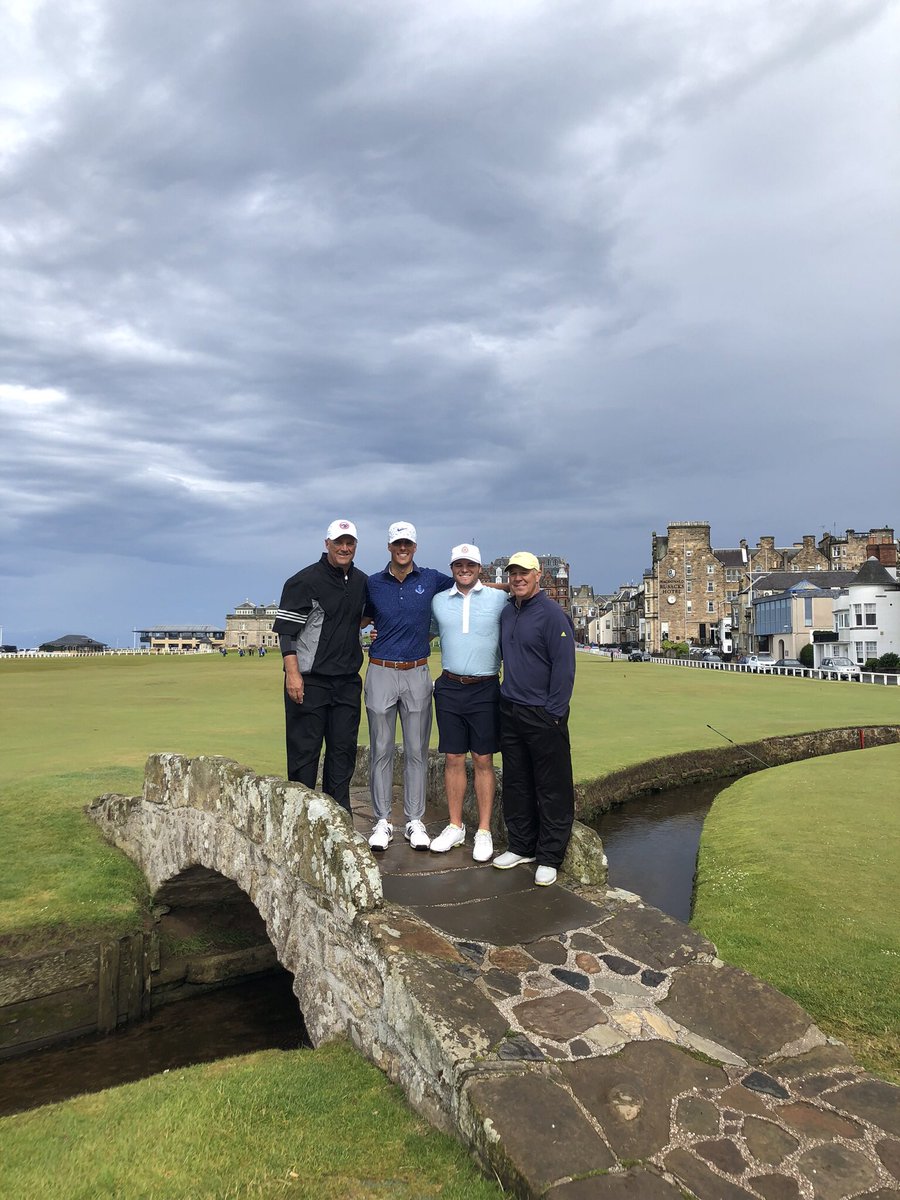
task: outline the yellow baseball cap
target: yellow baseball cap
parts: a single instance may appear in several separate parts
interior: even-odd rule
[[[541,570],[539,561],[536,556],[528,552],[521,551],[512,555],[508,561],[507,568],[517,566],[527,570],[533,570],[537,571]]]

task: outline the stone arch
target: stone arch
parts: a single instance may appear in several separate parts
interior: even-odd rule
[[[352,926],[358,915],[382,907],[381,877],[363,838],[350,828],[342,810],[329,798],[275,777],[262,777],[228,759],[160,754],[149,758],[141,797],[102,796],[91,806],[90,815],[110,839],[141,867],[152,895],[186,870],[199,866],[232,881],[246,894],[261,916],[279,961],[294,977],[294,990],[314,1044],[349,1031],[356,1006],[334,965],[353,942]]]

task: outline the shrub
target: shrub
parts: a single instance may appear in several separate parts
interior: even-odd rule
[[[897,673],[900,668],[900,656],[893,652],[887,652],[880,657],[877,661],[877,669],[882,672]]]
[[[799,660],[805,668],[812,668],[814,665],[814,649],[812,643],[808,643],[800,649],[798,656]]]
[[[689,655],[689,645],[685,642],[672,642],[665,639],[662,644],[663,651],[667,653],[673,653],[679,657]]]

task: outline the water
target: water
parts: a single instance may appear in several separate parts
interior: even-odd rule
[[[292,991],[292,976],[280,969],[271,975],[165,1006],[145,1020],[108,1035],[93,1036],[14,1059],[0,1061],[0,1116],[118,1085],[172,1069],[269,1048],[292,1049],[309,1044],[297,1000]]]
[[[715,797],[731,780],[716,780],[635,799],[598,818],[591,824],[601,837],[608,860],[610,885],[637,893],[648,903],[685,922],[690,920],[694,877],[703,823]]]

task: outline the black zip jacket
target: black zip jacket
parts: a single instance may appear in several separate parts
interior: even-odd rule
[[[360,637],[360,623],[365,605],[367,576],[351,564],[346,573],[328,562],[327,554],[323,553],[319,561],[303,569],[287,580],[284,585],[273,629],[278,634],[282,655],[296,654],[301,674],[341,675],[354,674],[360,670],[363,659]]]

